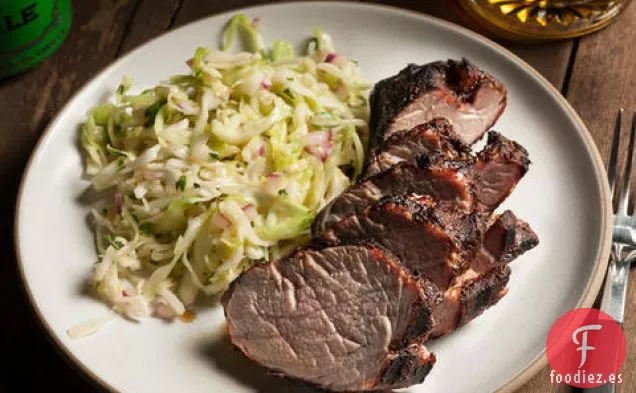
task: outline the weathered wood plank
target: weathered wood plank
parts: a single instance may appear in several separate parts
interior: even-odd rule
[[[530,46],[526,46],[518,44],[504,44],[507,48],[527,62],[538,71],[560,91],[563,89],[567,72],[569,60],[573,46],[573,41],[562,41],[549,44],[545,44]]]
[[[596,34],[581,39],[572,72],[570,86],[567,97],[587,125],[603,157],[607,160],[611,147],[611,141],[616,113],[619,107],[625,107],[627,115],[624,124],[624,130],[628,130],[632,114],[636,109],[636,57],[634,53],[636,38],[636,26],[633,21],[636,17],[636,2],[632,2],[617,21],[606,29]],[[616,389],[620,393],[632,392],[636,382],[636,350],[636,277],[636,273],[632,269],[624,330],[629,350],[622,371],[625,375],[623,383]],[[628,133],[624,131],[622,143],[626,146]],[[624,161],[625,154],[620,161]]]
[[[5,213],[0,223],[0,239],[4,257],[0,269],[4,294],[0,299],[0,306],[6,316],[0,337],[0,351],[12,358],[0,370],[0,380],[6,391],[37,391],[43,384],[65,391],[95,391],[91,384],[82,378],[65,362],[39,327],[24,295],[22,285],[13,262],[13,206],[19,177],[34,144],[52,117],[76,90],[114,58],[133,9],[135,0],[118,0],[82,1],[74,1],[74,18],[71,32],[65,43],[55,54],[31,71],[0,82],[0,116],[3,126],[3,136],[0,140],[0,187],[3,191],[0,201],[5,208]]]
[[[139,0],[135,13],[132,18],[128,32],[121,45],[119,56],[120,56],[170,29],[174,21],[175,15],[181,5],[182,0]]]
[[[14,178],[19,173],[34,143],[43,129],[48,124],[52,117],[76,90],[101,69],[114,59],[126,25],[134,6],[135,0],[100,0],[96,6],[95,2],[76,2],[74,9],[74,19],[71,32],[67,40],[56,53],[34,69],[19,76],[5,80],[0,83],[0,116],[3,120],[3,128],[11,131],[6,137],[0,138],[0,179]]]
[[[235,0],[231,1],[221,0],[210,0],[206,1],[190,0],[184,0],[175,18],[175,26],[180,26],[187,23],[201,18],[235,9],[263,4],[279,2],[282,0]]]

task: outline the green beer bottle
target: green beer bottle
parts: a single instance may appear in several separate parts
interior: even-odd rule
[[[0,78],[16,74],[37,64],[53,53],[61,44],[69,33],[72,17],[72,11],[71,0],[0,0]]]

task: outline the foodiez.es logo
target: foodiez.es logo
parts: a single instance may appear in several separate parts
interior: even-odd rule
[[[546,353],[551,368],[550,377],[552,383],[564,383],[581,388],[589,388],[596,387],[609,383],[622,383],[622,376],[619,372],[625,359],[626,345],[624,334],[619,324],[611,316],[601,311],[587,308],[574,310],[565,314],[557,320],[550,330],[546,343]]]

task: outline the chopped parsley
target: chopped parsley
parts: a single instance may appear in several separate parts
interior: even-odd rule
[[[182,175],[182,177],[181,175],[176,183],[176,188],[181,191],[184,191],[186,187],[187,181],[186,176]]]
[[[115,148],[108,144],[106,147],[106,150],[113,155],[119,157],[128,158],[128,154],[125,152],[121,150]]]
[[[117,250],[121,249],[124,245],[122,242],[113,238],[112,235],[109,234],[105,236],[106,241]]]
[[[146,121],[145,126],[150,127],[154,125],[155,120],[156,116],[161,109],[167,102],[166,98],[162,98],[157,101],[151,105],[147,107],[144,113],[146,117]]]
[[[285,88],[282,92],[282,94],[286,96],[288,98],[292,100],[296,99],[295,98],[295,96],[291,89],[287,88]]]

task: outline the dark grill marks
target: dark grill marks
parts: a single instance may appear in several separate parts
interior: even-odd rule
[[[470,148],[462,142],[455,133],[450,123],[446,119],[437,118],[411,129],[397,132],[390,136],[387,141],[378,146],[370,152],[364,175],[367,178],[389,169],[396,164],[403,161],[409,161],[421,156],[441,155],[448,160],[458,160],[467,159],[470,155]]]
[[[471,180],[477,201],[477,208],[482,211],[491,212],[495,209],[507,198],[523,176],[527,173],[530,163],[526,149],[517,143],[506,138],[497,132],[491,131],[488,135],[487,146],[478,154],[475,162],[465,174]]]
[[[481,233],[473,215],[453,208],[437,208],[436,204],[427,199],[423,201],[415,197],[403,197],[398,196],[384,198],[357,215],[352,215],[341,220],[333,227],[322,234],[318,239],[328,244],[346,244],[359,239],[368,239],[387,248],[399,258],[407,269],[417,276],[425,277],[439,288],[446,288],[450,283],[465,267],[469,261],[475,258],[481,244]],[[445,219],[449,223],[448,227],[442,223]]]
[[[393,195],[420,194],[428,195],[441,204],[452,204],[468,210],[472,210],[473,194],[470,184],[458,168],[464,162],[445,162],[435,157],[427,157],[415,162],[402,162],[383,172],[350,187],[324,207],[318,214],[312,226],[312,233],[317,236],[348,215],[360,213],[367,207],[384,197]]]
[[[451,160],[438,152],[416,156],[414,160],[400,162],[387,170],[365,179],[354,185],[333,200],[319,212],[312,226],[312,233],[316,236],[323,232],[348,215],[361,213],[368,206],[386,196],[412,194],[428,195],[441,204],[452,204],[464,209],[490,213],[495,210],[511,192],[527,171],[530,163],[527,152],[523,147],[495,132],[490,132],[486,146],[475,158],[461,154],[461,159]]]
[[[379,145],[394,133],[403,130],[407,130],[438,117],[447,118],[455,128],[458,136],[468,145],[472,144],[482,136],[497,120],[506,106],[506,88],[492,76],[480,70],[465,59],[461,61],[452,60],[435,62],[420,66],[411,64],[394,76],[383,80],[376,84],[370,96],[371,116],[369,125],[372,132],[371,147]]]

